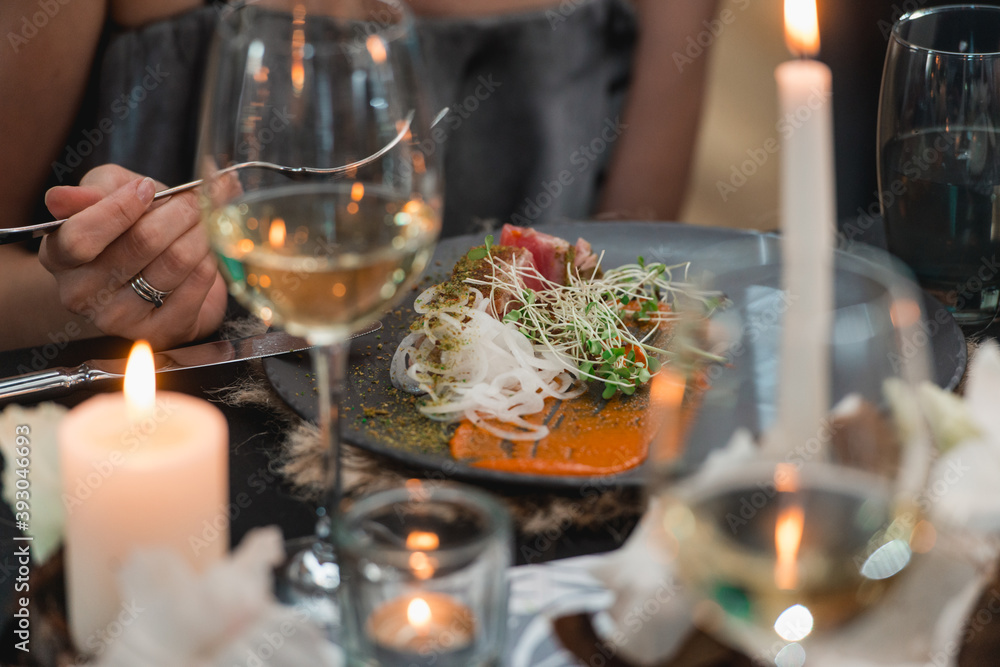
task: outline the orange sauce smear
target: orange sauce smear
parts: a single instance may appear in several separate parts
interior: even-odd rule
[[[553,428],[548,436],[538,441],[507,441],[464,420],[457,428],[450,442],[452,457],[477,467],[507,472],[547,475],[588,476],[619,473],[639,465],[646,457],[649,444],[661,425],[661,419],[655,414],[648,414],[644,407],[649,401],[612,399],[603,408],[588,395],[571,401],[560,402],[550,399],[546,401],[546,410],[526,418],[533,423],[540,423],[550,416],[548,422]]]
[[[571,476],[596,476],[617,474],[636,467],[647,458],[651,443],[659,447],[658,458],[662,461],[679,456],[684,432],[694,411],[691,401],[682,407],[685,392],[683,381],[663,374],[655,379],[651,388],[631,397],[618,396],[607,402],[590,394],[565,402],[546,400],[546,410],[526,418],[533,423],[546,423],[552,428],[548,436],[538,441],[507,441],[464,420],[457,428],[450,441],[451,454],[456,459],[475,467],[524,474]],[[674,428],[664,428],[669,422]]]

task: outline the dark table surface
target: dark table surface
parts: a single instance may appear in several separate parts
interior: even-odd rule
[[[231,541],[235,546],[251,528],[275,524],[281,527],[287,539],[312,533],[316,516],[315,506],[301,500],[277,472],[273,462],[281,440],[280,424],[274,415],[257,409],[219,405],[230,425],[230,498],[233,502],[240,493],[251,498],[231,520]],[[105,338],[71,342],[62,346],[56,344],[0,353],[0,378],[38,369],[43,360],[47,367],[74,366],[89,359],[127,357],[131,343],[118,339]],[[515,550],[516,560],[537,563],[564,557],[610,550],[620,545],[634,526],[635,518],[627,518],[596,529],[562,531],[557,540],[547,540],[541,549],[536,536],[519,535]],[[0,664],[8,664],[6,651],[15,644],[9,623],[17,569],[13,538],[18,534],[11,508],[0,501],[0,581],[0,620],[6,627],[0,652]],[[214,367],[157,374],[157,388],[210,398],[208,392],[229,385],[249,372],[246,362],[239,362]],[[98,392],[120,391],[120,383],[103,384],[99,390],[81,390],[55,401],[72,408]],[[534,489],[505,486],[490,488],[493,492],[512,498],[538,492]],[[32,405],[29,400],[20,400],[21,405]]]

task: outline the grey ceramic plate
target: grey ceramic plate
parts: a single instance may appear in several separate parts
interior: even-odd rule
[[[429,454],[411,449],[397,434],[387,438],[379,426],[380,422],[392,430],[403,417],[404,407],[390,389],[389,366],[395,347],[406,334],[413,318],[412,303],[417,291],[408,295],[404,303],[381,319],[385,326],[378,334],[356,340],[352,345],[351,368],[342,429],[344,440],[419,470],[436,472],[451,478],[482,482],[554,488],[582,488],[589,484],[608,486],[639,486],[645,482],[642,468],[598,479],[530,475],[486,470],[460,464],[445,453]],[[574,222],[547,225],[543,230],[573,241],[579,236],[588,239],[596,250],[605,250],[604,266],[611,267],[634,261],[641,254],[648,260],[678,263],[698,258],[717,267],[726,265],[726,254],[736,240],[742,242],[763,265],[773,260],[778,250],[778,238],[772,235],[667,223],[607,222]],[[939,303],[928,301],[929,316],[943,322],[931,335],[934,381],[942,387],[955,388],[963,375],[966,362],[966,346],[962,332]],[[279,394],[300,415],[314,421],[317,413],[308,356],[284,355],[263,360],[267,376]],[[482,236],[462,236],[441,241],[426,276],[435,283],[447,277],[455,261],[471,247],[482,243]],[[707,435],[689,445],[682,466],[698,466],[713,448],[725,444],[723,436]],[[762,413],[761,406],[750,400],[740,410]]]

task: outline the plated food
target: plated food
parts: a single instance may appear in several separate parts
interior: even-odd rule
[[[640,464],[659,425],[658,416],[649,412],[646,385],[668,355],[665,345],[675,316],[670,305],[679,292],[713,306],[713,296],[699,294],[684,282],[686,264],[671,266],[638,258],[636,262],[605,271],[589,243],[581,237],[575,243],[531,229],[505,225],[496,244],[491,237],[458,260],[449,279],[426,289],[415,301],[416,321],[395,352],[390,371],[395,387],[419,396],[415,408],[429,419],[459,423],[449,441],[452,456],[477,467],[538,474],[597,475],[620,472]]]
[[[384,327],[378,334],[354,341],[345,399],[343,435],[347,442],[412,470],[421,470],[432,479],[460,479],[478,483],[512,485],[523,488],[562,489],[576,493],[588,484],[636,487],[646,484],[645,463],[616,474],[537,474],[515,469],[516,461],[488,467],[473,464],[474,459],[451,454],[458,425],[424,418],[415,405],[420,398],[394,388],[389,377],[394,350],[409,333],[415,317],[414,300],[425,288],[448,279],[455,264],[483,241],[482,233],[442,239],[437,246],[422,283],[401,305],[381,317]],[[603,254],[603,264],[611,268],[635,261],[638,255],[670,265],[691,262],[691,276],[725,270],[732,262],[727,249],[738,243],[757,246],[762,264],[778,253],[779,238],[752,232],[659,222],[569,222],[550,223],[537,229],[565,239],[585,238]],[[725,444],[738,424],[766,418],[770,409],[766,395],[733,384],[729,379],[766,371],[768,358],[743,355],[724,365],[708,369],[712,384],[701,397],[702,402],[735,401],[738,407],[722,412],[714,410],[710,419],[700,419],[695,412],[690,421],[690,434],[674,452],[677,468],[696,469],[719,446]],[[288,405],[304,418],[315,421],[318,413],[309,359],[301,354],[267,358],[263,365],[269,382]],[[932,335],[936,384],[952,388],[964,372],[966,345],[960,331],[939,303],[927,304],[935,322],[948,322]],[[540,442],[500,441],[499,449],[521,459],[525,449],[554,458],[563,453],[553,441],[564,437],[574,448],[571,461],[589,462],[581,438],[564,434],[570,420],[555,415],[547,421],[551,437]],[[769,289],[778,289],[777,274],[763,272],[746,285],[723,286],[733,303],[726,311],[740,312],[751,307],[750,298]],[[603,384],[591,382],[585,396],[560,403],[557,411],[591,400],[596,409],[602,406]],[[617,397],[607,404],[637,406],[655,392],[660,380],[642,387],[626,402]],[[611,457],[623,461],[628,457],[621,446]],[[606,457],[607,443],[596,442],[600,456]],[[636,450],[644,455],[652,436]]]

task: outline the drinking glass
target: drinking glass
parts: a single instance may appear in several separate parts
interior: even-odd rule
[[[1000,248],[1000,132],[997,125],[1000,120],[1000,7],[961,5],[920,10],[902,17],[892,29],[882,83],[878,138],[879,191],[889,250],[911,266],[921,285],[949,308],[960,325],[976,329],[985,327],[996,317],[1000,295],[1000,266],[995,255]]]
[[[933,451],[919,419],[897,417],[913,406],[915,386],[928,378],[927,339],[920,327],[924,301],[917,285],[898,271],[889,255],[872,251],[865,257],[838,253],[835,262],[835,293],[829,330],[813,330],[812,351],[828,359],[829,379],[801,375],[780,387],[784,325],[811,295],[781,289],[781,253],[774,238],[715,250],[720,260],[708,286],[723,292],[732,304],[708,318],[677,303],[683,315],[676,346],[678,357],[651,389],[665,410],[693,412],[690,424],[677,417],[654,448],[655,490],[664,501],[663,520],[680,576],[698,601],[694,617],[703,629],[737,646],[764,664],[801,665],[809,648],[805,642],[844,625],[881,599],[923,547],[918,538],[928,525],[918,509]],[[778,418],[780,403],[820,389],[830,410],[811,430],[796,437]],[[706,367],[691,350],[708,350],[722,359]],[[688,385],[685,406],[675,388]],[[693,260],[693,267],[709,267],[712,260]]]
[[[203,99],[202,127],[197,166],[205,181],[200,191],[204,223],[232,295],[267,322],[312,342],[321,435],[327,444],[326,477],[328,492],[314,538],[308,538],[280,570],[278,585],[286,598],[327,609],[325,623],[336,624],[335,607],[326,607],[340,581],[330,537],[329,518],[336,514],[340,497],[339,452],[340,401],[345,379],[348,338],[352,332],[374,321],[412,285],[430,258],[440,227],[441,169],[432,152],[425,152],[430,122],[411,14],[402,4],[388,0],[317,1],[313,0],[261,0],[226,14],[218,28]]]
[[[458,485],[410,480],[405,487],[374,494],[354,504],[333,527],[342,560],[344,612],[343,642],[351,665],[393,665],[453,667],[499,667],[507,623],[507,569],[511,563],[512,541],[510,517],[498,501],[482,491]]]

